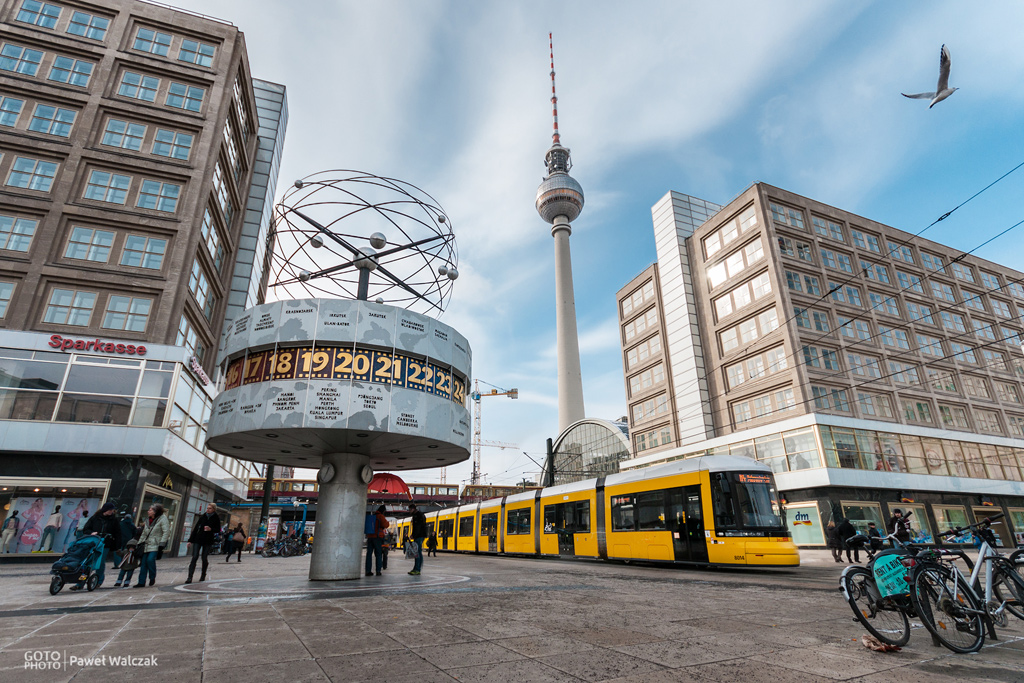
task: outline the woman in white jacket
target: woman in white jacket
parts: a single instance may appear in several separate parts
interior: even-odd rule
[[[143,523],[143,529],[137,545],[143,549],[140,567],[139,581],[134,587],[144,587],[148,574],[150,587],[154,585],[156,574],[156,561],[158,553],[166,547],[170,536],[170,525],[162,505],[154,504],[149,508],[147,520]]]

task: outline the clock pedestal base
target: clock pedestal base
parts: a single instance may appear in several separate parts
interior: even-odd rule
[[[352,453],[323,454],[322,465],[333,465],[335,473],[329,483],[319,482],[315,534],[309,574],[309,580],[346,580],[359,579],[362,575],[365,538],[363,533],[367,499],[367,485],[361,477],[361,469],[369,463],[369,456]]]

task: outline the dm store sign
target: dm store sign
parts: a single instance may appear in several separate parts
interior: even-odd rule
[[[793,542],[797,545],[824,545],[825,541],[819,513],[816,505],[800,506],[787,506],[786,511],[787,526],[792,535]]]

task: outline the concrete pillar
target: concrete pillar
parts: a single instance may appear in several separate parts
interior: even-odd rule
[[[567,427],[585,417],[578,336],[569,239],[571,228],[566,216],[558,216],[554,219],[551,231],[555,247],[556,312],[559,431],[564,432]]]
[[[367,486],[361,477],[361,469],[369,463],[369,456],[349,453],[325,454],[322,458],[323,465],[331,464],[335,471],[333,479],[326,483],[320,483],[317,505],[316,527],[309,574],[310,580],[348,580],[361,578],[365,538],[363,531],[367,500]]]

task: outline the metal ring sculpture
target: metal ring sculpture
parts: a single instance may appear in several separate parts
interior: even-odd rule
[[[433,197],[410,183],[354,170],[332,170],[316,173],[295,182],[275,208],[274,247],[271,257],[271,289],[279,299],[331,297],[374,300],[437,316],[443,312],[451,296],[453,282],[458,276],[456,242],[445,212]]]

